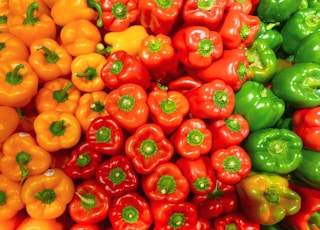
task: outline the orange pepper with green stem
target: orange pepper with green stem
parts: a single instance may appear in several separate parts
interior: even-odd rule
[[[26,178],[32,175],[36,175],[45,172],[49,167],[51,163],[51,157],[50,153],[45,150],[38,145],[34,137],[29,134],[20,132],[21,133],[15,133],[8,137],[4,143],[2,149],[3,155],[0,159],[0,169],[3,174],[13,181],[23,183]]]
[[[16,230],[27,230],[36,229],[55,230],[64,230],[64,228],[63,224],[59,222],[55,219],[36,219],[29,216],[22,221]]]
[[[0,32],[0,61],[10,61],[19,60],[28,61],[29,53],[28,47],[19,39],[15,36],[12,34],[8,32]]]
[[[0,4],[0,31],[1,33],[5,33],[9,31],[8,25],[7,23],[9,14],[10,14],[9,6],[8,5],[8,1],[1,1]]]
[[[39,5],[39,9],[38,13],[41,14],[45,14],[50,15],[50,10],[44,2],[43,0],[7,0],[8,2],[8,6],[11,14],[14,15],[22,15],[26,13],[27,9],[31,3],[35,2]]]

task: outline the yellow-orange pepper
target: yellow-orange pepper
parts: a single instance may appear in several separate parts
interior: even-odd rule
[[[50,153],[45,150],[38,145],[34,137],[29,134],[20,132],[19,133],[15,133],[8,137],[3,144],[3,155],[0,159],[0,171],[10,179],[18,182],[23,183],[26,178],[32,175],[36,175],[45,172],[49,167],[52,161]]]
[[[38,14],[45,14],[50,15],[50,10],[47,6],[43,1],[44,0],[7,0],[8,2],[8,6],[11,13],[11,14],[16,15],[22,15],[26,13],[27,9],[31,3],[36,2],[39,6],[39,10],[35,13]]]
[[[11,218],[6,220],[0,221],[0,230],[17,230],[17,229],[19,226],[27,216],[25,209],[21,209],[23,210],[18,211],[18,213],[14,216]]]
[[[17,112],[14,108],[7,106],[0,106],[0,143],[3,143],[17,128],[19,124],[20,120],[19,116]]]
[[[81,137],[81,127],[79,122],[73,114],[69,113],[64,113],[56,111],[46,111],[41,113],[35,118],[34,123],[34,130],[36,135],[36,139],[39,145],[44,149],[50,152],[55,152],[62,149],[68,149],[75,146],[79,141]]]
[[[30,217],[26,217],[20,224],[16,230],[64,230],[64,228],[63,224],[59,222],[55,219],[37,219]]]
[[[64,46],[71,55],[75,57],[80,55],[94,53],[96,49],[97,44],[101,42],[102,38],[101,34],[98,28],[92,23],[88,20],[84,19],[81,19],[70,22],[63,27],[60,32],[60,38],[62,46]]]
[[[72,82],[65,78],[57,78],[50,81],[48,81],[39,89],[38,93],[35,98],[35,104],[36,108],[39,113],[46,111],[52,111],[52,110],[60,112],[66,112],[74,114],[78,106],[79,100],[81,95],[80,90],[73,86]]]
[[[78,107],[75,114],[76,117],[80,123],[83,131],[86,131],[88,127],[93,119],[100,116],[104,116],[108,115],[108,113],[105,106],[107,101],[108,94],[104,91],[95,91],[97,92],[87,93],[83,94],[80,98]]]
[[[8,25],[7,20],[8,22],[8,17],[10,13],[8,2],[8,0],[4,1],[0,1],[0,33],[4,33],[9,31]]]
[[[68,76],[71,72],[71,67],[72,57],[66,49],[59,44],[56,40],[48,38],[44,38],[36,40],[31,44],[30,49],[30,55],[28,60],[30,64],[39,78],[43,82],[48,81],[60,77]]]
[[[3,32],[1,33],[0,34],[0,61],[10,61],[19,60],[28,61],[29,54],[29,50],[27,46],[18,38],[14,35],[8,32],[7,33]]]
[[[30,217],[37,219],[54,219],[60,216],[65,212],[67,204],[71,201],[74,195],[75,187],[72,179],[64,173],[62,169],[56,168],[52,168],[41,174],[28,177],[22,186],[21,197],[23,201],[26,205],[26,210]]]
[[[16,60],[14,61],[2,61],[0,64],[0,105],[3,105],[15,107],[22,107],[28,104],[36,94],[38,90],[38,83],[39,81],[37,76],[32,69],[32,67],[25,61]]]
[[[72,75],[71,80],[75,87],[76,87],[83,92],[91,92],[104,90],[105,86],[104,82],[101,77],[101,70],[106,62],[107,61],[106,57],[100,54],[96,53],[91,53],[89,54],[81,55],[74,58],[71,65],[71,69]]]

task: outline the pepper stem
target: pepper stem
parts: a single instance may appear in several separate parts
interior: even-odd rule
[[[0,51],[4,49],[6,46],[4,42],[1,42],[0,45]]]
[[[318,78],[312,77],[309,77],[305,78],[305,79],[303,83],[303,85],[307,86],[311,88],[318,89],[320,88],[320,80]]]
[[[83,207],[87,210],[91,210],[92,209],[97,205],[97,201],[95,196],[93,194],[89,193],[82,195],[78,192],[75,192],[76,195],[80,198],[82,207]]]
[[[314,229],[320,228],[320,213],[319,211],[315,211],[317,212],[314,212],[308,221],[308,224],[312,226],[316,226],[317,228]]]
[[[229,103],[228,100],[228,93],[222,90],[217,90],[214,94],[213,101],[215,104],[216,105],[220,108],[225,108],[228,104]]]
[[[143,157],[147,159],[155,155],[158,151],[158,147],[155,141],[150,139],[146,140],[143,140],[139,148],[140,152],[143,156]]]
[[[160,102],[160,106],[162,111],[167,114],[170,114],[175,112],[177,108],[177,105],[175,101],[169,98],[165,99]]]
[[[68,95],[67,91],[73,86],[71,82],[68,82],[65,87],[61,90],[55,90],[53,93],[53,97],[58,103],[62,103],[68,100]]]
[[[215,189],[210,193],[206,195],[208,196],[205,196],[209,199],[218,199],[222,197],[224,193],[222,189],[219,187],[218,186],[218,181],[216,181]]]
[[[85,73],[75,73],[76,78],[77,77],[84,78],[87,80],[91,80],[95,79],[98,75],[97,70],[94,68],[89,66],[84,72]]]
[[[162,42],[156,39],[154,39],[148,44],[148,48],[150,52],[155,53],[160,51],[162,47]]]
[[[241,126],[239,121],[231,117],[227,117],[229,118],[226,118],[225,122],[224,122],[225,124],[231,132],[237,132],[241,131]]]
[[[35,17],[34,16],[34,12],[35,10],[39,10],[39,6],[38,2],[32,2],[28,7],[26,13],[26,18],[23,22],[24,25],[30,25],[34,26],[39,20],[40,22],[40,19]]]
[[[99,128],[96,134],[96,138],[97,142],[102,143],[108,142],[111,138],[112,131],[110,131],[112,130],[104,126],[100,128]]]
[[[278,204],[280,201],[280,196],[276,190],[272,188],[267,188],[265,192],[264,191],[264,196],[267,201],[271,204]]]
[[[113,62],[111,67],[110,72],[113,74],[118,74],[122,71],[123,67],[123,62],[121,60],[117,60]]]
[[[139,212],[134,206],[129,205],[129,206],[124,207],[122,211],[122,216],[123,220],[127,223],[131,223],[132,224],[138,221],[140,213]]]
[[[157,183],[157,188],[160,192],[162,194],[172,194],[176,190],[177,186],[176,182],[173,176],[167,175],[162,175],[159,179]]]
[[[80,154],[77,160],[77,165],[81,167],[84,167],[88,165],[91,161],[91,159],[90,154],[86,153],[82,153],[84,154]]]
[[[175,230],[180,228],[181,227],[185,224],[185,215],[182,213],[174,213],[170,216],[168,225]]]
[[[105,111],[105,106],[103,102],[99,101],[97,101],[93,102],[90,106],[90,107],[92,110],[92,111],[96,112],[101,113]]]
[[[157,6],[161,7],[165,9],[167,9],[171,7],[172,5],[173,0],[156,0],[156,2]]]
[[[314,14],[310,14],[312,15],[307,15],[304,20],[304,21],[307,26],[307,27],[311,28],[315,28],[319,26],[320,22],[320,18],[316,15]]]
[[[121,167],[116,167],[118,168],[115,168],[110,171],[108,179],[114,184],[112,185],[118,185],[125,181],[126,179],[127,174],[125,173]]]
[[[6,15],[1,15],[0,18],[0,24],[7,24],[8,18]]]
[[[211,55],[214,49],[214,44],[208,39],[204,39],[200,41],[198,47],[198,52],[199,52],[201,56],[206,57]]]
[[[198,146],[202,144],[204,140],[204,135],[201,131],[197,129],[192,129],[194,130],[189,131],[187,135],[187,143],[192,146]]]
[[[236,156],[227,156],[223,161],[224,169],[229,172],[237,172],[239,171],[241,167],[241,163],[240,159]]]
[[[102,7],[100,3],[95,1],[96,0],[87,0],[87,4],[90,8],[95,9],[98,14],[98,18],[96,22],[96,24],[98,27],[102,27],[103,26],[102,15]]]
[[[16,162],[18,163],[21,173],[21,179],[20,183],[22,184],[26,178],[29,174],[30,170],[25,168],[25,165],[29,163],[31,161],[31,157],[29,153],[22,151],[16,155]]]
[[[215,0],[198,0],[197,7],[198,8],[201,10],[206,11],[210,11],[213,7],[214,5],[215,7]]]
[[[247,72],[247,67],[246,67],[244,62],[241,62],[238,68],[239,81],[240,80],[241,82],[244,78]]]
[[[238,229],[235,223],[229,223],[231,224],[227,224],[225,230],[237,230]]]
[[[126,18],[129,11],[126,5],[121,2],[117,2],[112,5],[112,15],[117,19],[122,20]]]
[[[206,191],[208,189],[209,185],[209,181],[207,177],[200,177],[202,178],[198,178],[193,184],[193,185],[196,190],[201,192],[202,191]]]
[[[46,204],[50,204],[56,199],[56,195],[54,191],[55,190],[49,189],[44,189],[43,191],[39,192],[38,191],[35,195],[35,198],[39,199],[42,203]]]
[[[241,41],[244,41],[250,34],[250,27],[247,25],[243,25],[240,31]]]
[[[6,82],[8,82],[8,83],[13,85],[17,85],[21,83],[22,83],[23,79],[21,74],[19,72],[20,69],[25,67],[24,66],[23,64],[18,64],[13,70],[13,71],[7,73],[6,78]]]
[[[7,196],[5,191],[0,190],[0,206],[1,206],[5,205],[7,200]]]
[[[66,131],[66,127],[64,123],[64,120],[60,120],[62,121],[56,121],[52,122],[49,128],[50,131],[53,136],[60,136],[64,135],[65,131]]]
[[[123,95],[118,101],[118,105],[119,109],[123,111],[128,112],[132,111],[133,107],[134,109],[135,102],[135,98],[130,95]]]
[[[59,57],[57,53],[53,51],[52,51],[46,47],[44,46],[40,46],[36,49],[38,50],[42,50],[46,53],[44,55],[46,62],[53,64],[57,63],[57,62],[59,59]]]

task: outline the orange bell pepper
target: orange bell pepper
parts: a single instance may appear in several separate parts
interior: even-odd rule
[[[15,36],[12,34],[8,32],[4,32],[0,33],[0,61],[10,61],[19,60],[28,61],[29,53],[28,47],[19,39]]]
[[[8,5],[8,1],[0,1],[0,33],[5,33],[9,31],[8,25],[7,20],[8,22],[8,17],[10,13],[9,7]]]
[[[55,219],[37,219],[30,217],[26,217],[20,224],[16,230],[45,230],[63,230],[64,228],[63,224],[59,222]]]
[[[101,70],[107,61],[106,57],[100,54],[96,53],[89,53],[91,54],[86,54],[78,56],[74,58],[71,65],[71,69],[72,75],[71,80],[75,87],[76,87],[83,92],[87,92],[102,91],[105,87],[104,82],[101,77]]]
[[[43,84],[43,86],[39,89],[38,93],[35,98],[35,104],[36,108],[39,113],[46,111],[52,111],[52,110],[60,112],[65,112],[73,114],[75,113],[81,95],[80,90],[73,86],[72,82],[65,78],[56,78]]]
[[[39,39],[44,38],[48,38],[55,39],[57,32],[56,25],[50,15],[44,14],[40,14],[39,16],[35,16],[35,11],[39,10],[39,4],[36,2],[32,2],[28,7],[26,12],[21,15],[15,15],[8,18],[9,32],[13,34],[17,37],[29,47],[33,41]]]
[[[21,193],[22,185],[17,182],[13,181],[7,177],[3,174],[0,174],[0,182],[1,180],[0,187],[0,221],[8,220],[8,219],[12,218],[21,210],[25,207],[25,205],[21,198]]]
[[[37,144],[35,138],[29,134],[20,132],[21,133],[15,133],[8,137],[4,143],[2,149],[3,155],[0,159],[0,169],[3,174],[13,181],[23,183],[26,178],[32,175],[36,175],[45,172],[49,167],[51,163],[51,155]]]
[[[83,131],[87,130],[92,120],[96,118],[96,117],[105,116],[109,115],[106,109],[106,106],[108,94],[104,91],[94,91],[96,92],[86,93],[84,94],[80,97],[79,104],[76,111],[75,115],[78,120],[80,123]]]
[[[73,114],[69,113],[54,111],[46,111],[41,113],[35,118],[34,123],[34,128],[38,144],[44,149],[50,152],[55,152],[62,149],[68,149],[75,146],[79,141],[81,137],[81,127],[79,122]]]
[[[94,24],[87,20],[83,19],[79,19],[71,22],[66,25],[61,29],[60,33],[60,37],[61,43],[71,55],[75,57],[80,55],[94,53],[96,50],[96,46],[102,41],[102,37],[98,28]]]
[[[28,216],[25,210],[26,209],[20,209],[22,210],[18,211],[16,215],[15,215],[11,218],[6,220],[0,221],[0,230],[17,230],[18,227],[24,220]]]
[[[43,1],[44,0],[7,0],[9,9],[11,14],[16,15],[22,15],[26,13],[27,9],[31,3],[35,2],[39,5],[39,9],[37,13],[41,14],[45,14],[50,15],[50,10],[47,6]]]
[[[61,216],[65,212],[67,205],[72,199],[74,195],[75,190],[75,186],[72,179],[65,174],[63,170],[58,168],[52,168],[41,174],[28,177],[22,186],[21,197],[26,206],[26,210],[30,217],[37,219],[53,219]],[[42,229],[48,229],[46,228],[39,228]]]
[[[42,82],[48,81],[56,78],[66,76],[71,73],[71,67],[72,57],[66,49],[60,45],[59,45],[57,41],[49,38],[44,38],[42,39],[36,40],[31,44],[30,49],[30,55],[28,60],[34,71]]]
[[[38,77],[34,72],[31,67],[27,62],[19,60],[13,61],[5,61],[1,62],[0,69],[0,105],[3,105],[15,107],[22,107],[28,104],[36,94],[38,90]]]
[[[14,108],[7,106],[0,106],[0,143],[3,143],[17,128],[19,124],[20,119],[18,114]]]

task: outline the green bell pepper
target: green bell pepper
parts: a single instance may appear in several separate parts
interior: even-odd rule
[[[261,83],[265,83],[269,82],[275,73],[277,69],[278,65],[278,60],[275,52],[271,49],[266,41],[260,38],[256,38],[250,46],[246,49],[247,59],[248,60],[247,75],[249,80],[253,80]]]
[[[260,20],[260,29],[258,34],[257,34],[256,38],[260,38],[266,41],[270,48],[276,51],[277,50],[281,47],[283,40],[281,33],[275,28],[281,24],[279,23],[269,23],[267,24]]]
[[[272,89],[275,94],[295,108],[308,108],[315,107],[320,105],[320,65],[315,63],[307,62],[305,63],[297,63],[283,69],[274,75],[271,82]]]
[[[301,198],[298,193],[289,188],[289,184],[287,179],[277,174],[258,173],[254,173],[242,179],[236,186],[236,190],[239,197],[240,207],[250,219],[263,225],[273,225],[278,223],[288,215],[292,215],[298,212],[301,206]]]
[[[294,53],[299,43],[306,37],[316,31],[320,31],[320,8],[305,8],[299,10],[292,15],[286,22],[282,28],[280,32],[283,38],[282,48],[286,53],[290,54]]]
[[[303,158],[302,153],[303,143],[300,137],[292,131],[287,129],[270,128],[266,128],[250,133],[246,140],[244,141],[243,146],[247,152],[251,159],[252,165],[252,169],[254,170],[267,172],[281,174],[287,174],[297,169],[301,163]]]
[[[235,101],[234,114],[241,114],[247,121],[249,125],[251,131],[255,131],[260,129],[267,128],[274,126],[277,122],[282,116],[285,110],[285,102],[274,94],[271,89],[267,88],[261,83],[254,81],[246,81],[242,86],[235,94]]]
[[[295,52],[294,55],[294,62],[298,63],[303,62],[311,62],[315,63],[320,64],[320,45],[319,40],[320,42],[320,30],[309,35],[302,40],[297,47]]]

